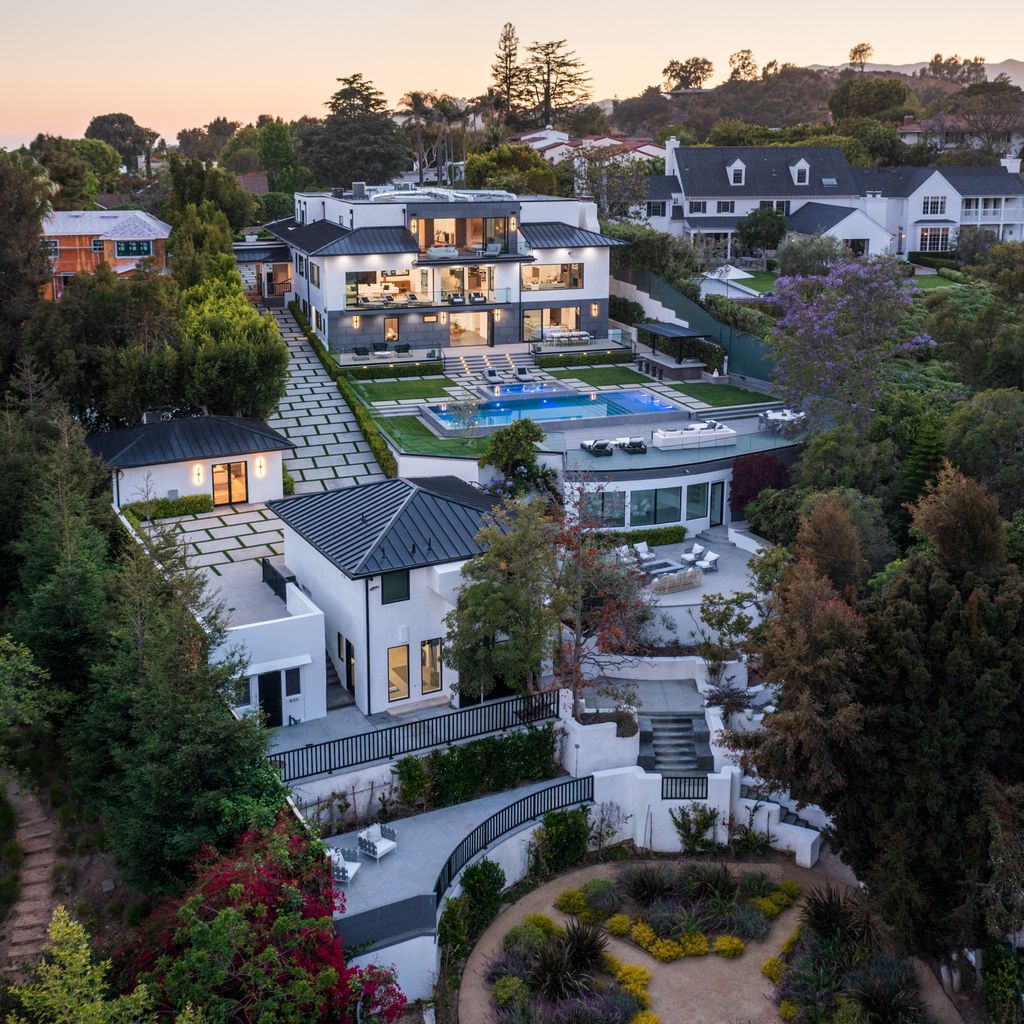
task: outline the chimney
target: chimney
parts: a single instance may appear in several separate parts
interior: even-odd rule
[[[676,159],[676,152],[680,146],[678,138],[674,136],[670,136],[664,143],[666,152],[665,165],[665,174],[671,177],[675,177],[677,168]]]
[[[908,125],[913,124],[915,120],[915,115],[911,114],[904,115],[903,124]]]
[[[1008,173],[1020,175],[1022,170],[1022,159],[1019,157],[1008,157],[1000,159],[1000,165],[1004,167]]]

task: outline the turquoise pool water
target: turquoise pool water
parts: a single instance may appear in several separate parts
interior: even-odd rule
[[[679,411],[679,407],[647,391],[628,391],[580,393],[547,397],[522,398],[508,401],[494,400],[480,403],[474,424],[481,427],[504,426],[516,420],[527,418],[540,422],[591,419]],[[455,428],[466,425],[450,411],[449,403],[429,406],[429,411],[448,428]]]

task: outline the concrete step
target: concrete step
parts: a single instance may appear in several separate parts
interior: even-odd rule
[[[27,855],[52,849],[53,843],[53,838],[52,833],[48,833],[18,838],[19,844]]]

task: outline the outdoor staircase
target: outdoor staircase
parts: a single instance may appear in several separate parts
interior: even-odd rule
[[[330,655],[327,653],[326,664],[326,681],[327,711],[354,704],[354,699],[352,694],[342,686],[341,681]]]
[[[728,527],[724,525],[704,528],[696,534],[693,539],[705,546],[713,546],[716,548],[733,547],[737,546],[733,542],[729,540],[728,531]]]
[[[660,713],[643,716],[641,720],[641,745],[638,763],[644,770],[670,776],[684,775],[715,770],[708,743],[709,735],[703,713]]]
[[[453,373],[479,376],[487,369],[493,369],[505,373],[513,373],[516,367],[535,368],[536,361],[532,353],[527,349],[520,352],[507,352],[499,350],[460,353],[456,350],[446,349],[444,353],[444,369],[446,374]]]
[[[771,797],[761,793],[758,788],[742,783],[740,791],[741,798],[757,800],[763,803],[776,803],[780,808],[780,821],[785,824],[794,825],[813,830],[817,830],[815,826],[778,801],[771,799]]]

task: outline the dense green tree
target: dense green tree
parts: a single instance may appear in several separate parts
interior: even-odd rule
[[[611,119],[616,129],[631,134],[640,134],[649,133],[656,136],[674,121],[679,122],[678,113],[674,112],[673,104],[666,98],[659,87],[653,85],[646,88],[639,96],[613,101]]]
[[[62,707],[61,695],[48,686],[48,673],[36,664],[29,649],[16,641],[10,635],[0,636],[0,747],[5,748],[26,730],[43,725],[47,717]]]
[[[1007,79],[971,84],[954,97],[950,105],[950,111],[960,119],[966,132],[979,140],[983,149],[999,157],[1006,155],[1009,140],[1024,129],[1024,90]]]
[[[183,160],[173,153],[167,165],[172,189],[170,200],[172,223],[186,210],[189,204],[200,206],[204,200],[210,202],[223,213],[234,231],[238,231],[253,222],[257,205],[256,198],[242,188],[230,172],[207,165],[195,158]]]
[[[264,224],[291,217],[294,211],[294,194],[287,192],[269,192],[259,198],[258,221]]]
[[[27,152],[46,168],[51,180],[58,188],[53,200],[54,208],[60,210],[75,210],[92,209],[99,190],[99,181],[90,164],[76,147],[73,140],[42,134],[38,134],[29,145]]]
[[[747,49],[742,49],[730,55],[729,60],[730,74],[729,81],[750,81],[758,79],[758,68],[751,50]]]
[[[40,291],[51,276],[50,264],[40,243],[41,221],[46,212],[52,185],[44,169],[34,161],[0,151],[0,236],[4,240],[0,250],[0,383],[8,381],[23,350],[23,330],[39,304]]]
[[[577,58],[575,51],[569,50],[565,39],[532,43],[527,49],[527,58],[522,68],[524,87],[537,124],[543,126],[554,124],[557,115],[589,101],[591,77],[583,63]]]
[[[275,409],[284,392],[289,352],[273,319],[260,314],[245,298],[238,281],[211,279],[186,291],[182,298],[181,323],[181,359],[187,378],[185,397],[189,404],[213,413],[264,418]]]
[[[920,955],[936,957],[985,940],[988,922],[983,896],[996,871],[991,844],[989,786],[1002,790],[1024,782],[1024,754],[1016,737],[1024,724],[1024,584],[1015,566],[1007,564],[1002,523],[995,502],[978,484],[947,468],[912,511],[913,525],[925,541],[862,600],[851,605],[827,588],[806,562],[797,562],[782,584],[777,619],[769,626],[765,664],[775,687],[776,713],[766,717],[763,731],[738,740],[762,777],[791,787],[795,795],[820,805],[830,816],[832,845],[862,881],[902,947]],[[881,764],[899,765],[900,771],[879,771]]]
[[[737,224],[736,229],[740,244],[747,248],[764,251],[777,249],[786,234],[786,216],[770,207],[761,207],[750,212]]]
[[[903,164],[908,148],[900,139],[894,124],[880,121],[870,117],[854,117],[838,121],[834,127],[837,135],[855,140],[873,163],[885,166],[897,166]]]
[[[1021,454],[1024,449],[1024,390],[1005,388],[980,392],[955,408],[947,423],[943,438],[950,459],[955,466],[981,483],[996,499],[1007,517],[1024,506],[1024,475],[1022,471]]]
[[[978,272],[984,277],[991,281],[997,294],[1006,301],[1011,303],[1019,301],[1024,292],[1024,242],[1002,242],[992,247],[984,264],[979,267]]]
[[[560,114],[556,120],[556,127],[566,132],[572,137],[576,138],[603,135],[611,131],[610,121],[606,113],[598,104],[588,103],[568,110]]]
[[[844,424],[819,433],[809,439],[799,460],[790,472],[795,486],[817,490],[828,490],[832,488],[852,488],[865,494],[888,499],[895,482],[898,471],[898,449],[894,441],[888,438],[872,439],[856,432],[851,424]]]
[[[939,79],[963,86],[986,82],[985,57],[961,58],[955,54],[945,58],[940,54],[935,54],[927,66],[918,71],[921,78],[929,77]]]
[[[327,102],[329,113],[318,130],[313,133],[308,155],[303,157],[318,181],[326,186],[347,187],[357,180],[372,183],[386,183],[407,168],[410,161],[402,131],[391,116],[382,93],[359,73],[339,79],[340,87]]]
[[[600,219],[627,220],[642,212],[649,190],[652,163],[648,161],[635,159],[633,153],[618,146],[594,147],[581,149],[572,160],[563,161],[559,168],[565,167],[572,178],[564,192],[572,196],[578,190],[582,194],[591,196],[596,202]]]
[[[518,477],[530,478],[535,474],[537,465],[537,451],[536,444],[545,438],[544,430],[530,418],[515,420],[508,426],[497,430],[489,436],[484,450],[479,459],[480,467],[493,466],[502,473],[504,485]]]
[[[240,127],[239,121],[231,121],[224,117],[218,117],[202,128],[183,129],[177,133],[180,154],[187,158],[197,158],[204,161],[215,161],[219,159],[225,146],[235,135]]]
[[[199,204],[187,203],[178,216],[168,242],[172,274],[182,288],[189,288],[212,276],[225,277],[225,268],[229,268],[232,274],[236,271],[233,255],[231,227],[225,214],[211,200],[202,200]],[[229,257],[230,262],[217,257]]]
[[[892,120],[902,115],[910,95],[907,86],[899,78],[893,78],[857,75],[845,78],[830,96],[827,104],[835,120],[864,117],[882,120]]]
[[[559,617],[557,585],[558,567],[555,542],[557,527],[542,500],[501,505],[476,539],[485,551],[467,561],[462,571],[463,582],[453,610],[446,616],[443,661],[459,673],[458,691],[468,696],[485,696],[500,684],[522,692],[536,692],[543,663],[552,656]]]
[[[552,168],[537,151],[528,146],[503,144],[485,153],[471,154],[466,162],[465,183],[468,188],[506,188],[511,191],[540,194],[553,194],[555,190],[555,180]]]
[[[491,69],[491,79],[493,88],[498,100],[498,118],[502,123],[517,114],[526,100],[526,85],[524,71],[519,62],[519,43],[517,31],[511,22],[505,22],[499,37],[498,48]]]
[[[250,124],[239,129],[224,143],[217,161],[219,167],[237,174],[257,172],[263,169],[260,161],[259,144],[262,130]]]
[[[296,153],[289,126],[281,120],[270,120],[260,128],[256,147],[260,165],[267,174],[270,191],[287,192],[298,187],[300,181]]]
[[[750,123],[737,117],[730,117],[716,121],[707,136],[707,144],[714,146],[755,146],[767,144],[771,132],[762,125]]]
[[[138,157],[141,152],[147,157],[147,162],[156,138],[156,133],[137,124],[132,116],[124,113],[112,113],[93,117],[85,131],[85,137],[107,143],[120,154],[122,161],[129,172],[138,172]]]
[[[701,89],[713,74],[714,68],[711,61],[703,57],[691,57],[683,61],[673,60],[663,69],[662,74],[666,85],[670,91],[674,89]]]
[[[946,450],[939,428],[933,423],[926,422],[922,425],[904,462],[901,472],[899,484],[899,495],[904,501],[913,502],[923,493],[927,485],[935,480],[942,465]]]

